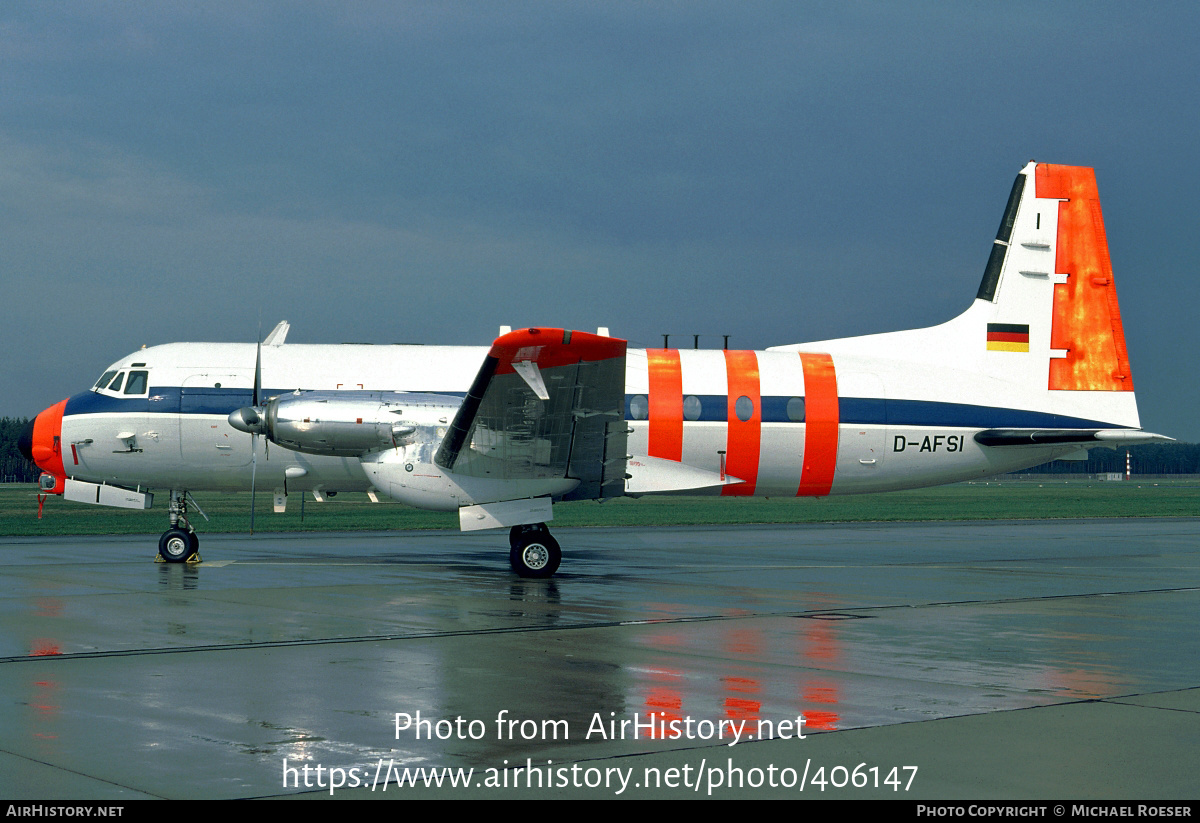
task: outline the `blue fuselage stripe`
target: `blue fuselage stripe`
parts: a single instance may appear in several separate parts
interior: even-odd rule
[[[844,424],[962,428],[1038,428],[1079,429],[1121,428],[1113,424],[1044,412],[947,402],[875,398],[839,397],[839,421]],[[248,388],[181,387],[152,387],[146,397],[115,397],[89,391],[70,397],[65,411],[67,415],[111,413],[205,415],[224,415],[252,403],[252,390]],[[699,400],[699,415],[694,414],[695,404],[687,406],[686,421],[727,422],[728,398],[724,395],[688,395]],[[762,396],[762,423],[796,423],[788,416],[787,407],[792,396]],[[267,397],[287,393],[293,389],[263,389],[260,396]],[[631,412],[631,401],[638,395],[625,395],[626,419],[635,420]],[[463,396],[454,392],[437,392],[444,395]]]
[[[1080,429],[1121,428],[1113,424],[1045,412],[937,401],[903,400],[886,398],[838,397],[839,419],[841,424],[962,428],[1076,428]],[[728,398],[724,395],[689,395],[685,400],[685,421],[727,422]],[[762,396],[762,423],[792,423],[804,421],[791,419],[787,412],[788,403],[795,398],[783,396]],[[630,404],[636,397],[641,397],[640,408],[647,408],[644,395],[626,395],[626,419],[634,420]],[[699,415],[696,414],[696,405],[686,403],[692,396],[699,400]]]

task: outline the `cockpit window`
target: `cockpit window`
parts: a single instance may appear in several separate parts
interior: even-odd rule
[[[108,384],[116,373],[116,370],[111,370],[105,372],[94,385],[92,389],[99,389],[107,387]]]
[[[140,395],[147,393],[147,383],[148,371],[130,371],[125,389],[124,394],[129,395]]]
[[[120,372],[108,387],[110,391],[116,392],[120,391],[124,376],[124,372]]]

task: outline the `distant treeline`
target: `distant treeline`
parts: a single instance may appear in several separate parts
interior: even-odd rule
[[[1200,444],[1178,443],[1163,443],[1129,447],[1132,474],[1200,474]],[[2,417],[0,421],[0,482],[35,482],[42,471],[18,452],[17,443],[20,432],[30,419]],[[1093,448],[1087,461],[1056,461],[1019,472],[1023,474],[1095,474],[1113,472],[1125,473],[1126,464],[1126,449]]]
[[[21,430],[27,425],[29,418],[19,418],[1,417],[0,422],[0,482],[35,482],[41,473],[39,468],[20,454],[17,445]]]
[[[1129,447],[1107,448],[1094,448],[1089,451],[1089,459],[1085,461],[1055,461],[1019,472],[1021,474],[1095,474],[1126,471],[1126,454],[1128,450],[1131,473],[1135,475],[1156,474],[1200,474],[1200,444],[1178,443],[1157,443]]]

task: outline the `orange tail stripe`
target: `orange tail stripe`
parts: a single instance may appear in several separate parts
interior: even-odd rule
[[[839,410],[835,369],[831,355],[800,353],[805,381],[805,418],[806,422],[802,472],[797,496],[824,496],[829,494],[835,474],[839,433]]]
[[[680,358],[678,350],[662,349],[648,349],[647,353],[649,385],[648,456],[678,461],[682,461],[683,435],[683,397]]]
[[[1048,388],[1054,390],[1133,391],[1133,386],[1094,173],[1092,168],[1039,164],[1036,173],[1037,197],[1060,198],[1055,271],[1069,275],[1066,283],[1054,286],[1051,348],[1068,350],[1067,357],[1050,360]]]
[[[727,451],[725,472],[746,482],[722,487],[722,496],[742,496],[754,494],[759,469],[761,432],[761,408],[760,377],[757,357],[754,351],[735,351],[725,350],[728,384],[727,411]],[[739,418],[736,407],[737,402],[740,397],[748,397],[752,404],[750,419],[744,421]]]

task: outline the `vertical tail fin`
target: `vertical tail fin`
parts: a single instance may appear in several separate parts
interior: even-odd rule
[[[894,362],[894,367],[874,366],[889,373],[889,396],[928,396],[930,388],[916,389],[917,379],[906,375],[943,373],[940,391],[948,402],[1038,411],[1125,429],[1140,427],[1094,172],[1091,168],[1030,163],[1017,174],[974,302],[964,313],[944,324],[928,328],[774,348]]]
[[[987,325],[988,350],[1005,350],[996,344],[1022,335],[1027,318],[1033,318],[1027,333],[1045,341],[1043,350],[1049,358],[1047,389],[1052,390],[1132,392],[1133,385],[1094,172],[1091,168],[1030,163],[1017,177],[976,299],[993,304],[993,321]]]

